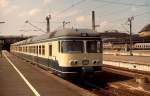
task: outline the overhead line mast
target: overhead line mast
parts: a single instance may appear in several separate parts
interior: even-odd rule
[[[132,22],[134,19],[133,15],[132,17],[128,18],[128,20],[130,28],[130,55],[133,56],[132,49],[133,42],[132,41]]]
[[[92,11],[92,30],[95,30],[95,11]]]
[[[47,33],[50,32],[50,23],[51,15],[47,15],[49,16],[46,16],[47,28]]]

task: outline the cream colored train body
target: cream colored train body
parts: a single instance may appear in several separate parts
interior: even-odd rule
[[[101,71],[102,59],[102,42],[99,33],[88,29],[64,29],[57,31],[48,33],[41,36],[35,37],[25,40],[15,43],[11,45],[11,52],[16,55],[20,57],[22,57],[31,61],[35,63],[46,67],[51,69],[54,73],[58,74],[64,77],[73,76],[77,75],[78,76],[79,76],[83,73],[97,73]]]

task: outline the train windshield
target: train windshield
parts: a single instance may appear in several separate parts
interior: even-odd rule
[[[84,51],[84,45],[83,41],[62,41],[61,46],[61,51],[64,53],[83,53]]]
[[[100,42],[96,41],[87,41],[86,44],[87,53],[99,53],[101,49],[100,46]]]

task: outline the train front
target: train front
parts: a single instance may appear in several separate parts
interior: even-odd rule
[[[86,33],[87,34],[81,34],[81,36],[76,37],[72,37],[66,38],[63,40],[59,41],[60,48],[59,63],[61,67],[62,65],[62,69],[60,69],[64,72],[63,75],[65,77],[80,77],[84,74],[96,74],[100,72],[101,72],[102,60],[102,43],[101,39],[98,34],[93,36],[90,36],[90,35]]]

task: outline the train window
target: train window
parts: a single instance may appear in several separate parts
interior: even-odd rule
[[[25,48],[23,45],[23,53],[25,49]]]
[[[52,45],[49,45],[49,56],[52,56]]]
[[[38,46],[36,46],[36,54],[38,54]]]
[[[41,54],[41,46],[39,46],[39,54]]]
[[[26,52],[28,52],[28,47],[26,47]]]
[[[33,45],[33,53],[35,53],[35,47]]]
[[[64,53],[83,53],[84,52],[83,48],[84,44],[83,41],[62,41],[61,46],[61,51]]]
[[[45,55],[45,47],[46,46],[42,45],[42,55]]]
[[[58,43],[58,52],[60,52],[60,40]]]
[[[90,53],[97,53],[98,52],[98,48],[97,41],[87,41],[86,44],[87,52]]]
[[[32,46],[30,46],[30,53],[32,53]]]
[[[31,46],[31,53],[33,53],[33,46]]]
[[[29,46],[29,53],[31,53],[31,46]]]
[[[28,54],[29,52],[29,45],[28,47]]]
[[[31,46],[29,46],[29,53],[31,53]]]
[[[102,42],[98,41],[100,42],[97,42],[97,51],[98,53],[102,53],[102,48],[103,50],[102,46]]]
[[[35,46],[33,46],[33,53],[35,53]]]
[[[32,46],[32,53],[34,53],[34,46]]]

